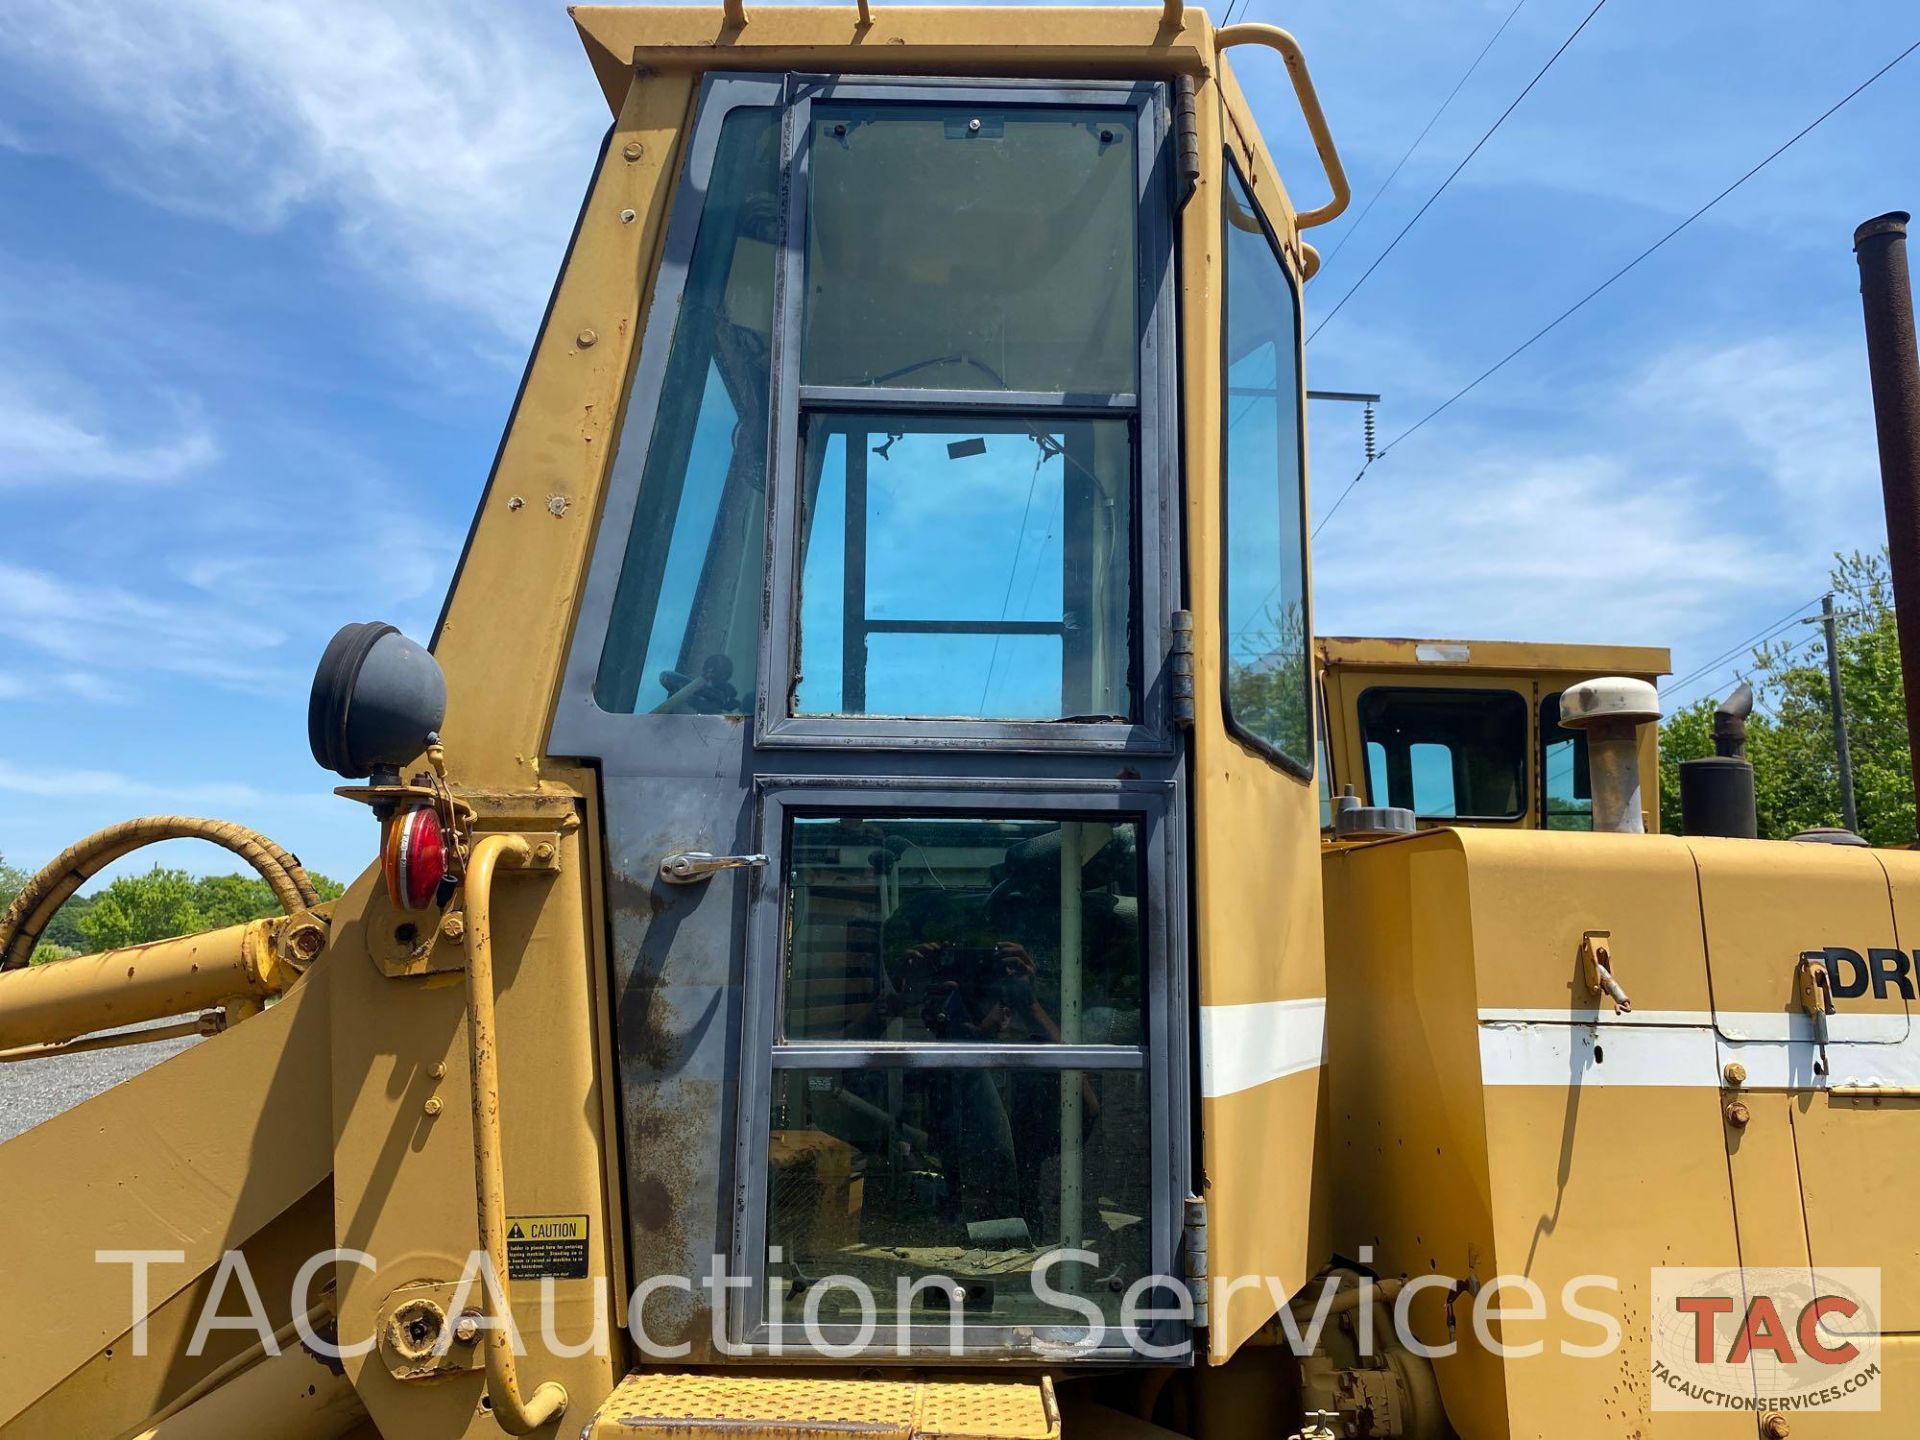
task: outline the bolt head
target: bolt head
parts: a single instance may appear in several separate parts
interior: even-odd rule
[[[456,1322],[454,1331],[455,1337],[460,1343],[470,1343],[476,1339],[479,1333],[479,1317],[471,1312],[463,1312]]]
[[[442,1113],[444,1106],[444,1101],[438,1095],[427,1098],[423,1108],[426,1115],[430,1117],[435,1117]]]
[[[303,960],[311,960],[318,956],[325,944],[325,934],[317,924],[308,923],[296,927],[289,933],[288,940],[293,953]]]
[[[643,146],[638,141],[630,141],[623,148],[622,152],[625,159],[630,162],[638,161],[643,153]]]
[[[1784,1415],[1775,1414],[1767,1417],[1762,1423],[1762,1434],[1769,1440],[1786,1440],[1791,1433],[1789,1421]]]
[[[556,853],[554,845],[550,842],[543,841],[536,845],[533,853],[536,860],[542,863],[547,863],[552,861]]]
[[[1735,1101],[1726,1107],[1725,1116],[1727,1123],[1734,1128],[1745,1128],[1750,1122],[1751,1117],[1749,1109],[1743,1102]]]
[[[1739,1062],[1729,1062],[1724,1069],[1724,1077],[1726,1084],[1730,1087],[1737,1088],[1745,1084],[1747,1077],[1747,1071],[1745,1066]]]
[[[439,927],[442,937],[450,941],[460,941],[464,935],[464,918],[459,912],[452,912],[444,916]]]
[[[967,128],[970,132],[977,133],[981,128],[981,121],[977,118],[971,118],[967,123]]]
[[[429,1075],[436,1080],[444,1078],[448,1072],[446,1062],[434,1062],[429,1068]]]
[[[583,349],[592,347],[598,340],[597,332],[591,328],[581,330],[576,339],[576,343],[579,348]]]
[[[637,217],[637,212],[630,208],[621,210],[619,217],[622,224],[633,224]]]

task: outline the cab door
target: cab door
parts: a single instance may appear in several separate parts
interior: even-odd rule
[[[911,1349],[1057,1353],[1062,1342],[1121,1352],[1120,1302],[1139,1279],[1173,1271],[1186,1169],[1184,772],[1168,694],[1178,555],[1166,97],[1157,85],[712,76],[704,82],[550,745],[599,765],[605,816],[630,1257],[648,1351],[697,1362],[799,1348],[803,1313],[850,1359],[904,1337]]]

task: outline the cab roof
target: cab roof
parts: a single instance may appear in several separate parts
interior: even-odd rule
[[[1322,667],[1363,669],[1468,668],[1476,671],[1577,673],[1651,678],[1671,674],[1671,653],[1664,647],[1500,641],[1328,636],[1315,640]]]
[[[576,6],[569,8],[611,109],[617,116],[636,67],[874,73],[899,69],[903,46],[912,49],[910,69],[915,74],[1024,74],[1058,77],[1136,77],[1210,73],[1214,64],[1213,25],[1204,12],[1177,2],[1151,7],[1071,6],[863,6],[851,0],[839,5]]]

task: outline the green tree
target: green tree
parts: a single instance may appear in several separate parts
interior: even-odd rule
[[[195,933],[210,928],[195,901],[196,881],[186,871],[157,865],[143,874],[120,876],[108,884],[97,896],[80,926],[92,950],[104,950],[158,939]]]
[[[1831,577],[1837,614],[1837,646],[1861,832],[1875,845],[1906,845],[1916,838],[1912,778],[1895,620],[1884,555],[1839,555]],[[1753,762],[1760,834],[1767,838],[1785,838],[1810,827],[1840,825],[1842,810],[1822,631],[1791,633],[1756,650],[1744,677],[1754,685],[1757,705],[1748,726],[1748,757]],[[1712,753],[1711,720],[1719,697],[1704,697],[1679,710],[1661,726],[1661,796],[1663,828],[1679,830],[1678,761]]]

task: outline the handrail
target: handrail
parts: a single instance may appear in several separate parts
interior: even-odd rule
[[[1330,222],[1343,213],[1351,201],[1351,190],[1298,41],[1288,31],[1269,24],[1244,22],[1215,31],[1215,50],[1222,51],[1240,44],[1260,44],[1277,51],[1283,56],[1299,105],[1333,192],[1329,201],[1319,207],[1296,215],[1296,225],[1301,231]]]
[[[468,1036],[478,1229],[483,1249],[492,1268],[495,1284],[481,1286],[481,1314],[506,1322],[488,1328],[484,1354],[487,1385],[495,1420],[508,1434],[525,1435],[555,1420],[568,1406],[568,1391],[556,1381],[543,1382],[524,1401],[520,1393],[513,1343],[515,1333],[507,1287],[506,1229],[491,931],[491,888],[496,865],[527,866],[534,854],[525,836],[497,833],[480,839],[472,851],[464,882]],[[490,1316],[496,1287],[502,1315]]]

